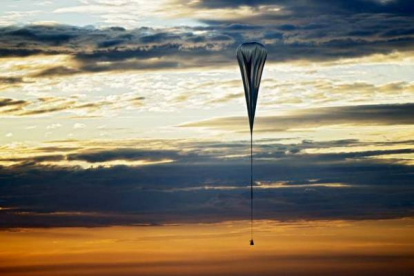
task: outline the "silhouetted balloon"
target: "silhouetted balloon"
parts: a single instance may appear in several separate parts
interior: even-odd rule
[[[254,245],[253,234],[253,162],[253,131],[256,108],[258,97],[261,78],[267,56],[267,52],[262,44],[255,42],[248,42],[240,45],[237,50],[237,57],[241,72],[244,88],[249,119],[251,142],[251,236],[250,245]]]
[[[241,72],[242,76],[249,118],[250,130],[252,133],[254,123],[255,113],[261,79],[263,70],[267,56],[267,52],[263,45],[259,43],[255,42],[248,42],[240,45],[237,50],[237,57]]]

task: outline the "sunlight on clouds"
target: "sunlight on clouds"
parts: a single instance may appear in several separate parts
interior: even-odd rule
[[[69,55],[33,55],[35,56],[23,57],[15,57],[1,58],[0,71],[2,77],[20,77],[25,78],[25,77],[30,79],[29,84],[34,81],[35,75],[43,70],[61,66],[67,66],[65,67],[75,66],[75,62],[73,61],[73,57]]]
[[[143,166],[163,164],[170,163],[174,162],[174,160],[168,159],[163,159],[158,161],[142,160],[129,161],[127,160],[118,160],[101,162],[97,162],[91,163],[86,161],[82,161],[76,160],[72,161],[64,160],[66,161],[48,162],[49,161],[42,162],[38,162],[39,165],[51,166],[68,167],[79,167],[85,169],[102,167],[103,168],[108,168],[116,166],[131,166],[129,167]]]
[[[0,82],[0,87],[0,89],[3,95],[7,92],[15,93],[17,89],[20,95],[22,92],[30,94],[36,94],[36,91],[42,90],[50,95],[51,90],[50,85],[56,85],[60,82],[58,80],[42,79],[38,79],[37,76],[40,72],[54,68],[61,68],[59,67],[72,68],[77,67],[76,63],[70,55],[36,55],[35,56],[23,57],[15,57],[1,58],[0,69],[0,81],[1,81],[1,78],[14,78],[13,82],[9,81],[6,85]]]
[[[294,188],[313,187],[319,187],[340,188],[346,188],[353,187],[352,185],[341,183],[317,183],[305,184],[307,183],[299,184],[294,184],[286,182],[280,181],[282,182],[272,182],[268,183],[264,182],[257,182],[257,186],[254,188],[263,189],[268,189],[289,188]]]
[[[117,166],[129,166],[133,167],[138,166],[154,165],[171,163],[176,160],[165,157],[159,157],[155,158],[150,155],[151,152],[147,153],[148,157],[137,157],[132,160],[126,159],[121,156],[112,158],[114,160],[92,161],[76,159],[76,154],[88,154],[98,150],[116,150],[123,147],[132,147],[141,146],[136,150],[141,150],[145,152],[145,150],[169,150],[178,148],[175,141],[168,142],[167,140],[161,141],[132,140],[130,141],[126,140],[115,142],[114,140],[86,141],[59,141],[48,143],[39,144],[35,143],[9,143],[0,147],[1,158],[0,159],[0,166],[8,167],[13,166],[27,164],[37,164],[43,166],[74,167],[79,167],[84,169],[101,167],[106,168]],[[95,148],[98,143],[100,148]],[[145,142],[146,146],[142,143]]]
[[[242,88],[237,71],[235,66],[219,69],[212,69],[163,71],[162,77],[159,71],[103,73],[34,78],[41,70],[65,66],[76,70],[76,65],[70,56],[63,55],[59,56],[37,56],[19,59],[13,58],[3,59],[2,68],[4,80],[3,84],[3,94],[12,100],[25,99],[21,109],[6,110],[3,114],[9,116],[17,115],[22,116],[45,114],[55,112],[69,112],[79,116],[91,116],[106,117],[124,113],[129,111],[133,113],[147,111],[163,120],[163,113],[181,112],[192,113],[194,109],[205,110],[201,116],[207,118],[210,109],[217,116],[228,114],[244,114]],[[370,63],[363,63],[363,59],[357,60],[358,66],[354,63],[328,66],[313,63],[305,65],[296,63],[273,64],[269,63],[263,77],[261,97],[258,104],[262,115],[309,106],[313,107],[346,104],[405,102],[413,101],[413,85],[407,70],[414,70],[409,60],[400,69],[394,66],[392,59],[397,54],[391,54],[387,62],[381,61],[376,68],[394,73],[384,78],[377,69],[364,68]],[[45,97],[59,99],[63,101],[42,101]],[[34,101],[32,97],[37,97],[39,101]],[[336,72],[335,77],[331,75]]]
[[[393,161],[399,164],[401,164],[409,166],[414,166],[414,153],[410,153],[406,154],[386,154],[373,157],[370,158],[372,159],[388,161]]]
[[[194,72],[185,71],[179,72],[166,72],[161,76],[156,72],[136,73],[132,72],[91,74],[54,78],[46,78],[38,79],[34,82],[18,84],[22,87],[8,88],[11,99],[6,100],[9,106],[0,110],[4,116],[50,116],[50,125],[58,122],[53,117],[62,112],[74,115],[73,120],[77,120],[76,116],[107,118],[115,116],[127,117],[133,128],[140,127],[152,135],[157,132],[160,136],[170,128],[175,132],[180,130],[187,135],[188,131],[172,127],[187,121],[211,118],[212,114],[216,117],[234,114],[245,116],[245,110],[241,84],[237,79],[238,71],[222,70]],[[368,82],[353,82],[329,79],[323,79],[323,74],[300,75],[301,68],[284,65],[280,67],[271,64],[263,79],[261,97],[259,101],[259,122],[263,116],[282,114],[289,110],[294,111],[298,108],[349,104],[374,103],[409,102],[413,100],[413,84],[405,81],[376,84]],[[151,121],[141,119],[132,125],[134,116],[142,118],[143,112],[151,117]],[[106,122],[108,129],[119,127],[119,123]],[[219,134],[216,130],[207,129],[204,133]],[[175,114],[180,116],[171,116],[167,121],[164,114]],[[19,103],[20,109],[14,109],[14,102]],[[21,95],[21,91],[27,91],[27,96]],[[61,130],[68,131],[68,127],[64,126]],[[293,81],[298,76],[301,81]],[[24,102],[16,102],[21,98]],[[194,134],[200,130],[193,130]],[[235,129],[233,125],[229,130]]]
[[[42,166],[55,166],[65,168],[74,167],[78,167],[83,169],[98,168],[110,168],[116,166],[127,166],[132,167],[154,165],[170,163],[174,162],[174,160],[168,159],[163,159],[158,161],[142,160],[136,160],[132,161],[124,160],[119,160],[100,162],[95,162],[91,163],[86,161],[75,160],[49,161],[40,161],[36,162],[37,165]],[[0,160],[0,166],[9,167],[19,165],[25,164],[25,161],[6,161]],[[26,156],[26,158],[30,158],[30,156]]]
[[[367,151],[393,150],[397,150],[410,148],[414,145],[412,140],[405,140],[393,139],[394,142],[401,142],[396,144],[387,144],[386,140],[389,140],[384,138],[383,142],[377,142],[374,140],[375,134],[370,137],[367,135],[365,135],[366,138],[370,138],[361,143],[358,143],[350,147],[333,146],[328,148],[312,148],[303,150],[304,153],[312,154],[329,153],[339,153],[337,152],[345,153],[349,153],[353,152],[355,153]],[[399,154],[400,157],[404,156],[404,154]],[[398,155],[394,155],[392,156],[396,156]],[[386,155],[389,156],[391,155]]]
[[[196,19],[201,20],[210,20],[214,17],[214,20],[233,20],[257,16],[267,13],[280,15],[285,14],[283,11],[282,6],[278,5],[260,5],[256,6],[246,5],[235,6],[227,8],[222,7],[208,8],[200,5],[202,1],[186,0],[170,0],[169,3],[167,1],[167,7],[170,7],[172,11],[166,15],[172,17],[184,17]]]
[[[178,17],[183,16],[190,17],[198,19],[204,19],[206,20],[211,18],[220,19],[234,19],[246,16],[252,16],[261,14],[257,9],[254,9],[248,6],[242,6],[238,8],[220,9],[186,9],[184,5],[182,9],[177,9],[175,13],[170,13],[170,16]]]
[[[305,183],[301,184],[294,184],[282,181],[278,182],[271,182],[267,183],[258,181],[254,185],[254,189],[270,190],[275,189],[293,189],[298,188],[298,189],[315,187],[316,188],[320,187],[335,188],[347,188],[354,187],[354,185],[345,184],[341,183],[313,183],[309,184]],[[197,187],[179,188],[175,188],[168,190],[163,190],[167,192],[188,191],[186,192],[205,190],[216,190],[220,191],[237,190],[244,190],[248,191],[252,188],[250,186],[219,186],[203,186]]]
[[[179,9],[176,4],[172,5],[170,0],[154,0],[150,2],[143,0],[117,0],[113,1],[103,0],[85,0],[74,6],[68,6],[55,9],[52,13],[61,14],[91,14],[97,16],[101,19],[101,25],[122,26],[131,28],[145,25],[156,26],[165,26],[173,24],[200,25],[200,24],[194,21],[183,18],[178,18],[174,20],[175,16],[170,16],[175,14],[174,11]]]
[[[204,9],[197,6],[200,1],[164,0],[158,0],[149,2],[144,0],[118,0],[114,1],[100,0],[85,0],[80,3],[80,5],[63,7],[54,10],[53,12],[58,14],[75,13],[85,13],[99,16],[104,24],[109,25],[120,25],[128,27],[132,27],[141,26],[145,24],[153,26],[164,26],[168,24],[184,25],[205,25],[197,20],[207,20],[213,18],[217,20],[222,19],[227,20],[250,16],[257,16],[263,13],[281,13],[281,6],[275,5],[262,5],[254,8],[247,5],[233,8]]]
[[[316,69],[319,67],[344,66],[355,65],[361,65],[365,64],[370,65],[378,65],[382,64],[395,65],[412,65],[414,62],[414,52],[410,51],[402,52],[396,50],[386,54],[378,53],[370,54],[358,57],[350,57],[340,58],[333,60],[326,61],[322,60],[316,62],[311,60],[301,59],[290,61],[280,65],[281,66],[285,66],[285,65],[289,68],[291,65]]]

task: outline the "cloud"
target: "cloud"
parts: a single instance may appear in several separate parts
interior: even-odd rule
[[[406,104],[370,105],[343,106],[309,109],[294,111],[286,115],[261,117],[256,118],[255,131],[263,132],[284,131],[305,128],[311,128],[332,125],[414,125],[414,104],[408,103]],[[183,124],[181,127],[202,127],[240,131],[247,131],[245,117],[225,117]]]
[[[410,0],[381,1],[377,0],[368,1],[362,0],[352,0],[326,1],[314,0],[296,1],[276,0],[261,0],[257,1],[241,0],[227,0],[223,1],[219,0],[202,0],[197,2],[195,6],[199,8],[219,9],[224,8],[236,8],[246,6],[257,8],[261,7],[262,10],[266,10],[266,6],[274,7],[278,7],[282,10],[286,10],[288,14],[292,16],[305,15],[310,15],[330,13],[339,14],[356,14],[354,13],[380,14],[385,13],[401,15],[409,15],[414,14],[414,9],[411,4]],[[269,11],[274,11],[276,15],[279,10],[269,9]],[[185,2],[190,2],[186,0]]]
[[[27,101],[23,100],[19,100],[7,98],[0,98],[0,114],[5,114],[3,115],[12,114],[16,112],[20,112],[22,111],[24,107],[28,106],[30,103]]]
[[[47,97],[40,97],[35,100],[21,100],[5,98],[0,99],[0,115],[9,116],[32,116],[45,115],[57,112],[69,112],[79,115],[96,116],[100,115],[101,117],[104,110],[117,110],[127,108],[140,108],[144,106],[145,97],[139,96],[135,93],[124,93],[110,97],[103,96],[93,101],[85,101],[80,97],[76,96],[64,97],[55,97],[51,96]],[[81,125],[75,124],[74,128],[80,128]]]
[[[119,160],[143,160],[154,161],[166,159],[181,159],[181,156],[176,151],[172,151],[165,150],[161,151],[133,149],[123,148],[125,149],[119,149],[104,151],[96,151],[86,152],[68,155],[67,160],[79,160],[86,161],[90,163],[104,162],[108,161]]]
[[[81,123],[75,123],[73,126],[74,129],[82,129],[86,128],[86,125]]]
[[[0,108],[7,107],[13,106],[11,107],[17,106],[21,106],[26,104],[26,101],[22,100],[18,100],[8,99],[3,98],[1,99],[0,100]]]
[[[22,81],[22,79],[21,78],[11,77],[1,77],[0,79],[0,83],[11,84],[18,83]]]
[[[228,94],[222,97],[210,100],[210,103],[218,103],[220,104],[228,102],[234,99],[239,99],[244,97],[245,96],[241,93],[231,93],[233,94]]]
[[[49,125],[45,128],[50,129],[55,129],[60,128],[63,126],[59,123],[56,123]]]
[[[0,212],[0,227],[95,226],[152,223],[206,222],[245,219],[249,206],[249,166],[247,145],[246,141],[224,142],[211,142],[165,141],[161,144],[172,149],[114,148],[112,140],[112,148],[102,149],[92,148],[97,143],[91,143],[89,149],[64,147],[37,149],[37,156],[8,159],[19,163],[6,167],[0,167],[0,195],[1,205],[5,209]],[[405,155],[414,153],[413,142],[407,141],[390,145],[398,148],[371,150],[376,143],[355,140],[305,141],[298,143],[282,143],[278,140],[257,140],[255,166],[257,218],[283,220],[312,219],[359,219],[392,218],[410,216],[412,208],[414,167],[398,162]],[[132,166],[124,165],[89,168],[60,166],[55,162],[70,162],[78,160],[94,163],[111,162],[115,160],[157,160],[169,158],[176,159],[172,163]],[[395,156],[391,159],[382,159],[383,156]],[[371,149],[360,149],[369,145]],[[99,143],[104,148],[106,143]]]
[[[390,54],[396,51],[411,52],[414,40],[412,10],[407,1],[392,1],[385,3],[355,0],[352,5],[343,1],[322,2],[314,1],[281,1],[277,2],[225,1],[201,1],[194,5],[185,6],[182,12],[191,17],[195,10],[204,10],[222,12],[222,8],[232,8],[248,7],[252,11],[235,18],[214,20],[214,16],[209,16],[209,20],[204,20],[204,26],[187,26],[156,28],[143,27],[134,29],[126,29],[121,26],[100,29],[91,27],[80,27],[61,25],[44,25],[12,26],[0,28],[0,56],[5,57],[21,57],[33,55],[68,55],[72,58],[68,64],[47,67],[30,76],[35,77],[48,77],[111,71],[138,70],[160,70],[228,66],[234,63],[234,51],[239,44],[246,41],[257,40],[265,44],[269,52],[269,62],[287,62],[295,60],[304,60],[318,62],[366,56],[376,54]]]

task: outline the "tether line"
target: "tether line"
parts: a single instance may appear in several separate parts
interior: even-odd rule
[[[251,130],[251,184],[251,194],[250,192],[251,200],[251,245],[253,245],[253,224],[254,220],[253,213],[253,133]]]

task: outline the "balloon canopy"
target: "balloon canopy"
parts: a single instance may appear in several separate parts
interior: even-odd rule
[[[262,44],[255,42],[248,42],[240,45],[237,50],[237,57],[241,72],[244,87],[249,119],[250,129],[251,133],[253,130],[256,107],[261,79],[262,74],[265,63],[267,56],[267,52],[265,48]]]

